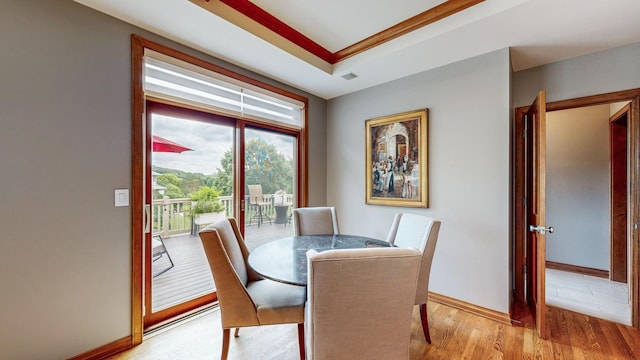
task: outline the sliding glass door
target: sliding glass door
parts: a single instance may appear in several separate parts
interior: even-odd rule
[[[236,218],[250,248],[269,239],[292,235],[290,219],[292,207],[305,202],[306,164],[306,132],[307,98],[135,36],[132,42],[133,69],[132,214],[132,281],[133,285],[132,310],[133,343],[140,343],[144,332],[210,304],[216,300],[215,285],[197,233],[200,229],[221,217],[232,216]]]
[[[242,120],[158,102],[147,101],[146,201],[148,216],[144,256],[145,269],[144,326],[148,330],[160,324],[216,301],[215,283],[198,235],[199,230],[217,220],[235,216],[243,227],[246,244],[250,250],[268,241],[293,235],[291,212],[297,203],[297,153],[298,135],[294,132],[251,124]]]

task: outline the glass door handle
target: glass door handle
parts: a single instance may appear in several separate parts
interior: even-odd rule
[[[150,231],[151,222],[150,215],[150,209],[151,205],[149,204],[145,204],[144,213],[145,211],[144,223],[145,221],[144,231],[145,233],[149,233]]]

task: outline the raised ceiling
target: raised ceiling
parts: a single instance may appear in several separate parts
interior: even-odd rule
[[[640,41],[640,0],[583,1],[579,0],[409,0],[398,1],[336,0],[313,1],[304,0],[74,0],[80,3],[203,52],[327,99],[500,49],[511,48],[513,69],[517,71],[571,57]],[[346,81],[342,76],[351,73],[358,76]],[[409,31],[396,37],[398,29]],[[416,25],[409,29],[402,24]]]

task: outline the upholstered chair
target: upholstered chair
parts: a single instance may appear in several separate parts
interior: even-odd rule
[[[294,235],[312,235],[335,234],[339,234],[339,230],[338,225],[335,207],[307,207],[305,208],[301,208],[293,209],[293,219]]]
[[[430,271],[441,223],[441,221],[420,215],[404,213],[396,214],[387,238],[387,241],[401,248],[411,248],[418,249],[422,254],[422,258],[421,262],[417,288],[415,296],[415,305],[420,305],[421,320],[424,334],[427,343],[431,343],[428,323],[427,306]]]
[[[317,360],[386,359],[409,359],[409,346],[413,307],[413,298],[416,289],[421,253],[414,249],[384,248],[365,248],[363,249],[350,249],[328,250],[319,253],[312,249],[307,252],[308,277],[305,328],[307,359]]]
[[[230,218],[215,222],[203,229],[199,233],[211,270],[214,280],[221,313],[221,323],[223,331],[221,360],[225,360],[228,354],[231,328],[287,323],[298,324],[298,335],[300,354],[300,358],[304,360],[304,307],[306,296],[306,291],[305,287],[284,284],[262,278],[250,268],[247,262],[249,252],[240,233],[235,219]]]

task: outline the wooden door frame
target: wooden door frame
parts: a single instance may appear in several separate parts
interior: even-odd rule
[[[144,332],[144,268],[143,255],[145,235],[145,150],[146,146],[145,111],[146,98],[143,85],[143,61],[145,49],[149,49],[154,51],[186,62],[198,67],[213,71],[253,86],[267,90],[299,101],[304,103],[304,118],[300,131],[298,142],[298,166],[297,172],[298,206],[306,206],[308,202],[308,137],[309,101],[307,97],[292,92],[228,69],[199,58],[147,39],[138,35],[131,34],[131,110],[132,116],[131,141],[131,266],[131,347],[142,343]],[[235,210],[241,214],[240,202],[236,202]],[[244,152],[244,148],[240,142],[238,150]],[[241,140],[239,136],[235,136],[237,140]]]
[[[640,327],[639,311],[640,277],[638,263],[640,259],[640,235],[637,227],[640,221],[640,89],[628,90],[547,103],[547,112],[626,101],[632,101],[628,121],[628,152],[629,156],[628,170],[629,182],[628,207],[629,241],[631,241],[631,250],[630,289],[632,325],[636,328]],[[514,253],[513,269],[514,277],[513,302],[526,302],[524,288],[525,241],[527,221],[526,209],[523,203],[525,198],[526,189],[524,130],[523,116],[528,110],[529,106],[514,108],[514,123],[512,137],[512,210],[512,237]]]
[[[609,118],[610,178],[609,182],[610,186],[610,255],[609,280],[628,283],[629,273],[628,250],[629,246],[628,225],[628,161],[628,125],[631,106],[627,104]]]

